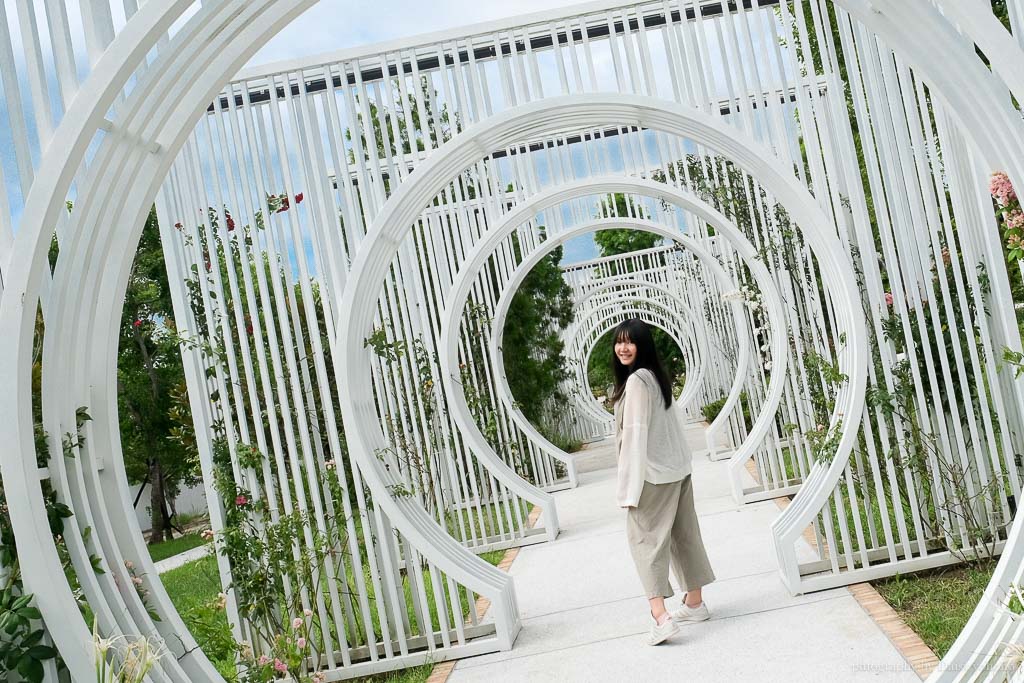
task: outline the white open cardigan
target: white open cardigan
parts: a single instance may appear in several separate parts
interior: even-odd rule
[[[660,388],[654,374],[646,369],[639,369],[627,378],[622,398],[615,404],[617,460],[618,466],[617,500],[619,507],[635,507],[638,503],[645,481],[655,484],[663,484],[682,480],[692,472],[692,455],[685,441],[679,415],[674,406],[665,408]]]

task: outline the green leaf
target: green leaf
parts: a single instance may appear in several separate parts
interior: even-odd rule
[[[43,679],[44,670],[42,665],[39,661],[28,656],[27,651],[18,662],[17,669],[19,673],[32,683],[40,683]]]
[[[38,629],[27,636],[21,641],[20,646],[27,648],[31,648],[41,641],[44,635],[44,631],[42,629]]]
[[[29,594],[18,597],[10,607],[10,611],[17,611],[21,608],[29,605],[32,599],[33,595],[32,594]]]
[[[40,645],[35,645],[28,650],[28,655],[37,660],[41,661],[54,658],[57,654],[56,649],[50,646]]]
[[[40,612],[37,608],[33,607],[25,607],[17,612],[20,616],[26,619],[33,620],[39,620],[43,617]]]

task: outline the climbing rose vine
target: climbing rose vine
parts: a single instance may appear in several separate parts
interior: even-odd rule
[[[1003,172],[997,172],[991,176],[989,190],[996,203],[1003,220],[1004,236],[1005,243],[1008,251],[1007,258],[1011,261],[1024,258],[1024,214],[1017,194],[1008,176]]]

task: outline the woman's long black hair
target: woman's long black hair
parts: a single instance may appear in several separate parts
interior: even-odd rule
[[[615,387],[611,398],[614,403],[621,399],[628,376],[640,369],[648,369],[655,377],[659,385],[666,409],[672,402],[671,383],[658,355],[649,325],[640,319],[634,318],[620,323],[614,330],[612,352],[612,365],[615,378]],[[636,355],[632,366],[625,366],[619,360],[614,350],[614,344],[623,341],[633,343],[636,347]]]

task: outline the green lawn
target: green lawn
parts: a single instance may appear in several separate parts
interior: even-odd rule
[[[424,664],[424,665],[409,668],[378,675],[353,679],[354,683],[425,683],[430,676],[433,670],[433,664]]]
[[[156,562],[178,554],[204,544],[206,541],[203,540],[198,532],[192,532],[171,540],[147,546],[151,557],[155,563]]]
[[[978,603],[995,567],[995,562],[987,562],[976,565],[950,567],[904,576],[896,576],[873,584],[878,591],[904,620],[940,658],[945,655],[965,625]]]
[[[212,611],[207,607],[222,590],[215,556],[211,555],[160,575],[161,579],[172,601],[200,645],[220,672],[229,681],[235,679],[234,653],[231,647],[230,628],[224,611]],[[424,683],[432,672],[431,664],[357,680],[367,683]],[[502,560],[505,551],[493,551],[479,555],[483,560],[495,566]],[[430,611],[435,614],[435,609],[429,574],[425,570],[423,574]],[[464,593],[460,591],[460,599],[463,615],[467,614],[470,607]],[[407,595],[411,594],[412,588],[406,579],[405,590]],[[376,603],[371,601],[371,608],[374,612]],[[449,619],[453,619],[449,608]]]
[[[500,535],[503,530],[506,535],[514,528],[513,523],[518,520],[525,527],[529,512],[527,503],[519,498],[518,510],[516,504],[511,505],[488,503],[478,507],[474,505],[448,512],[446,516],[446,523],[449,533],[457,539],[461,537],[463,528],[467,539],[472,538],[474,530],[477,539]],[[511,522],[508,515],[512,516]]]

